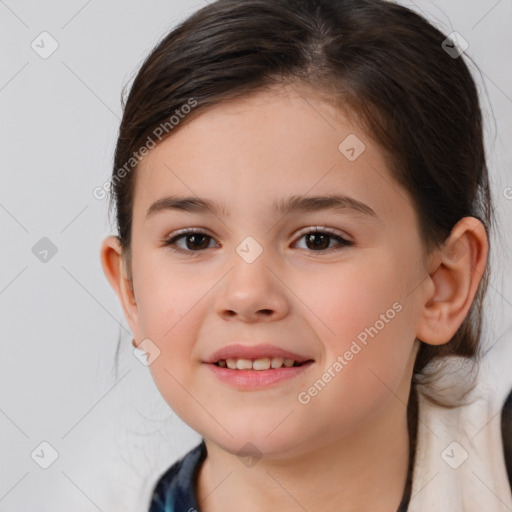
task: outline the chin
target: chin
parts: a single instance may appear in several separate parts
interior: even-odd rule
[[[217,445],[227,452],[237,456],[243,459],[247,458],[255,460],[259,459],[264,456],[270,459],[275,458],[280,458],[287,455],[298,454],[301,450],[302,441],[298,438],[293,437],[297,434],[298,429],[292,429],[282,426],[275,428],[278,423],[274,423],[272,428],[264,428],[256,423],[250,428],[235,428],[232,423],[225,425],[232,437],[223,430],[212,432],[209,430],[202,434],[204,438]]]

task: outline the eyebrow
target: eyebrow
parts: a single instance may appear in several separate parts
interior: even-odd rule
[[[378,217],[374,210],[366,204],[349,196],[343,195],[322,195],[320,196],[292,196],[286,199],[273,202],[273,211],[278,214],[285,215],[290,213],[301,212],[306,213],[331,209],[339,211],[356,213],[377,219]],[[216,216],[224,216],[229,217],[224,204],[220,204],[205,198],[193,197],[188,197],[168,196],[160,199],[153,203],[148,209],[146,215],[146,220],[157,213],[167,211],[179,211],[200,214],[212,214]]]

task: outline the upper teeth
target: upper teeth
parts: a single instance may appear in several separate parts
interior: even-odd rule
[[[231,369],[241,369],[267,370],[271,368],[275,369],[283,366],[288,367],[292,367],[295,362],[293,359],[287,359],[279,357],[266,357],[252,360],[250,359],[241,359],[229,358],[225,360],[219,360],[218,362],[219,366]]]

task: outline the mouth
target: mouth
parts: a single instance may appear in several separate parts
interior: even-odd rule
[[[296,377],[307,371],[307,369],[315,363],[314,359],[269,344],[261,345],[234,344],[228,345],[212,354],[208,360],[204,361],[206,367],[210,369],[213,375],[223,383],[242,391],[254,391],[263,389],[283,383],[291,381]]]
[[[314,360],[308,359],[304,361],[298,361],[291,358],[275,357],[262,357],[254,359],[242,358],[234,358],[220,359],[212,364],[218,367],[233,370],[251,370],[255,371],[276,370],[282,368],[286,368],[299,367]]]
[[[205,365],[211,372],[214,377],[230,387],[243,391],[256,391],[265,389],[292,381],[296,377],[306,372],[308,368],[314,364],[314,360],[309,360],[299,363],[292,360],[287,360],[287,365],[283,364],[275,369],[271,366],[267,369],[269,358],[261,358],[261,359],[251,360],[235,359],[221,360],[214,363],[210,363]],[[259,365],[262,359],[267,359],[264,364]],[[280,360],[274,360],[274,364],[276,367]],[[236,368],[229,368],[228,365],[234,366],[233,361],[236,365]],[[225,362],[227,366],[220,366]]]
[[[288,367],[299,366],[307,362],[312,360],[312,358],[269,344],[248,344],[236,343],[227,345],[211,354],[204,362],[214,364],[218,366],[235,370],[238,369],[252,369],[256,370],[275,369],[283,367]]]

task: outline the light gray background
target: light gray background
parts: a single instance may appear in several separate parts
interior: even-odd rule
[[[117,300],[100,267],[99,250],[102,238],[114,232],[108,221],[107,201],[94,199],[92,190],[110,178],[115,142],[121,115],[120,97],[122,86],[131,80],[149,51],[176,23],[204,5],[204,1],[166,1],[76,0],[70,1],[0,0],[0,44],[2,51],[0,74],[0,215],[1,237],[0,266],[0,301],[2,357],[0,361],[0,512],[38,511],[144,511],[150,489],[161,472],[198,442],[201,437],[181,422],[162,399],[147,369],[133,356],[130,335]],[[488,1],[421,1],[401,3],[421,12],[447,33],[456,30],[470,43],[467,51],[483,71],[483,83],[477,74],[485,113],[488,156],[496,208],[502,223],[503,243],[495,246],[498,258],[493,258],[494,275],[489,292],[490,307],[485,343],[494,344],[498,358],[512,360],[512,339],[505,332],[512,318],[511,239],[512,200],[506,197],[507,187],[512,187],[512,64],[512,0]],[[49,32],[60,46],[48,59],[42,59],[30,46],[43,30]],[[30,455],[44,440],[55,448],[59,458],[47,469],[42,469]],[[31,249],[43,237],[50,238],[58,252],[45,263],[36,258]],[[118,374],[112,373],[116,342],[121,331],[122,345]]]

